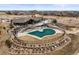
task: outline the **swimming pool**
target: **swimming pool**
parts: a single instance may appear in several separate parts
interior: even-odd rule
[[[46,36],[55,34],[56,33],[55,30],[54,30],[51,28],[45,28],[43,29],[35,30],[28,33],[26,34],[28,34],[35,37],[42,38]]]
[[[58,35],[56,34],[61,34],[65,33],[61,30],[57,28],[53,27],[54,28],[50,27],[37,27],[35,28],[28,29],[23,32],[18,32],[16,35],[16,37],[20,39],[20,38],[23,39],[32,38],[32,36],[34,40],[36,38],[40,40],[46,37]]]

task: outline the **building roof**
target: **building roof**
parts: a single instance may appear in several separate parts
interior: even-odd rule
[[[13,19],[12,22],[15,23],[24,23],[30,19],[31,18],[15,18],[17,19]]]

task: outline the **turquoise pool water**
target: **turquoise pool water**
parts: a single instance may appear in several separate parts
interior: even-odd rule
[[[46,29],[42,29],[42,31],[38,30],[30,32],[28,34],[39,37],[40,38],[41,38],[47,35],[52,35],[56,33],[55,30],[54,30],[50,28],[44,28]]]

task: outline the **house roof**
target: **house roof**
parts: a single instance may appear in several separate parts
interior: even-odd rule
[[[23,23],[29,20],[31,18],[15,18],[17,19],[13,19],[12,22],[15,23]]]

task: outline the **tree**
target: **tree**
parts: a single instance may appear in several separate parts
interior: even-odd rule
[[[14,28],[14,27],[11,23],[10,25],[10,29]]]
[[[51,22],[55,24],[57,23],[57,20],[55,19]]]
[[[32,15],[38,14],[38,11],[37,10],[33,10],[32,12],[31,10]]]
[[[11,20],[10,27],[11,29],[14,28],[13,23],[12,25],[13,20]]]
[[[11,12],[10,11],[6,11],[6,14],[11,15]]]
[[[8,47],[9,48],[10,48],[12,43],[11,44],[10,40],[6,40],[6,42],[5,42]]]

